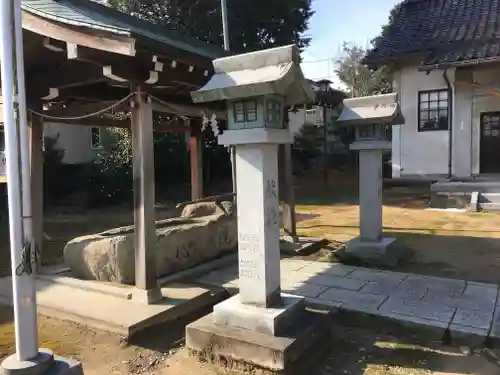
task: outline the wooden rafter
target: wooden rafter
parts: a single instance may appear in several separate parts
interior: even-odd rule
[[[56,22],[45,19],[25,11],[22,12],[23,28],[40,35],[54,39],[84,46],[110,52],[121,55],[130,56],[135,56],[136,52],[135,45],[135,39],[130,37],[111,35],[109,33],[100,35],[97,33],[85,33],[75,27],[73,28],[66,25],[62,25]]]

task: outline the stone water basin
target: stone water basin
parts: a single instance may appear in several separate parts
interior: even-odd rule
[[[211,202],[188,205],[179,217],[156,222],[156,236],[157,240],[155,248],[158,277],[180,271],[220,256],[224,253],[237,250],[237,218],[230,202],[225,202],[221,205]],[[124,284],[135,284],[134,226],[114,229],[96,234],[76,238],[67,243],[64,250],[64,259],[73,276],[80,279],[106,281]]]

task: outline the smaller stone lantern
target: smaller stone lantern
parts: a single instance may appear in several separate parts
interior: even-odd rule
[[[337,122],[340,126],[351,127],[355,129],[355,141],[350,145],[350,149],[359,151],[359,195],[360,217],[360,236],[346,244],[346,255],[371,263],[387,265],[395,265],[401,255],[394,245],[395,239],[383,237],[382,208],[382,161],[383,151],[391,149],[391,143],[387,140],[386,131],[387,126],[402,125],[406,122],[401,113],[397,93],[392,94],[364,97],[344,100],[344,107]]]

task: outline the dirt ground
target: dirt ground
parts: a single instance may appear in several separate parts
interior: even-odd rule
[[[157,327],[153,330],[142,334],[126,345],[115,335],[95,332],[81,326],[43,317],[39,317],[39,336],[40,347],[50,348],[61,355],[74,357],[82,361],[86,375],[131,374],[158,375],[235,375],[239,372],[200,363],[187,355],[184,345],[183,335],[185,323],[193,319],[193,316],[168,327]],[[480,351],[471,351],[467,348],[454,348],[435,343],[429,346],[421,344],[414,338],[403,338],[380,332],[365,329],[337,326],[333,325],[330,346],[323,360],[308,372],[312,375],[393,375],[399,374],[410,375],[463,375],[467,374],[484,375],[497,375],[500,371],[500,365]],[[13,352],[13,339],[12,314],[8,308],[0,306],[0,359]],[[255,370],[254,375],[262,373]]]
[[[396,269],[398,271],[472,280],[491,283],[500,284],[500,213],[453,212],[428,210],[429,186],[417,187],[384,187],[383,223],[385,235],[397,238],[400,245],[407,255]],[[340,247],[346,242],[359,234],[359,208],[357,204],[357,194],[354,181],[348,179],[330,180],[332,193],[321,186],[314,192],[310,186],[306,192],[298,191],[298,234],[327,238],[331,242],[329,246],[308,258],[323,261],[337,262],[337,258],[331,252]]]

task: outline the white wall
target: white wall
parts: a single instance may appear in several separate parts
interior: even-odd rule
[[[394,81],[394,88],[398,92],[402,112],[406,120],[405,125],[393,127],[392,159],[393,165],[393,177],[409,176],[418,177],[445,176],[448,172],[448,131],[436,131],[418,132],[418,92],[426,90],[447,89],[442,70],[433,71],[428,74],[418,70],[418,65],[414,65],[403,68],[396,73]],[[450,69],[447,74],[454,83],[455,69]]]
[[[59,123],[44,123],[44,137],[49,137],[54,138],[59,135],[56,147],[65,151],[63,163],[68,164],[76,164],[88,162],[95,158],[97,151],[91,148],[91,127],[75,125],[70,125]]]

